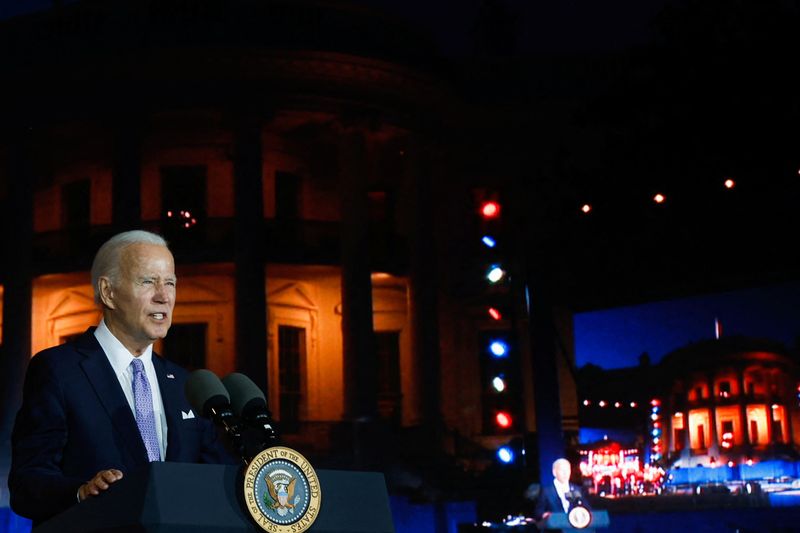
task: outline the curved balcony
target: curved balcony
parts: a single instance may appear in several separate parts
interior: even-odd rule
[[[338,222],[264,220],[264,241],[260,244],[265,251],[265,261],[277,263],[335,265],[339,263],[341,246],[340,227]],[[34,236],[33,255],[37,274],[88,270],[98,248],[110,237],[126,228],[113,225],[102,225],[39,233]],[[234,218],[208,218],[188,229],[163,221],[147,221],[140,224],[141,228],[161,234],[167,239],[178,263],[203,263],[233,261]],[[382,228],[372,228],[369,233],[369,262],[374,270],[400,274],[406,272],[408,263],[408,246],[405,238]]]

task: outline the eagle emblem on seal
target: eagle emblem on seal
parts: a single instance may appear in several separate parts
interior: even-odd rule
[[[295,486],[297,479],[285,470],[279,469],[266,476],[264,480],[267,487],[268,494],[265,498],[267,505],[281,516],[286,516],[289,512],[293,513],[296,503],[294,496]]]

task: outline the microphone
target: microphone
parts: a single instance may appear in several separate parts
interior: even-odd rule
[[[185,386],[185,394],[192,408],[203,416],[209,418],[217,425],[222,427],[230,438],[237,449],[241,448],[241,427],[231,408],[231,403],[229,393],[219,378],[212,372],[206,369],[199,369],[191,373],[187,379]]]
[[[565,497],[568,501],[570,503],[570,507],[581,505],[583,504],[582,499],[582,495],[580,490],[575,489],[569,491],[565,493]]]
[[[258,434],[255,438],[260,441],[250,444],[256,447],[260,447],[256,453],[278,443],[279,438],[270,412],[267,407],[265,396],[258,386],[249,378],[245,375],[240,373],[232,373],[221,380],[230,396],[230,400],[233,411],[236,415]]]

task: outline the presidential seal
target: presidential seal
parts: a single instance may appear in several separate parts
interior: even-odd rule
[[[321,491],[317,474],[309,462],[298,452],[290,448],[278,446],[264,450],[254,457],[247,467],[244,477],[244,500],[249,512],[259,527],[271,533],[300,533],[307,530],[314,522],[319,512],[321,500]]]
[[[591,524],[592,518],[591,512],[585,507],[581,505],[576,505],[569,510],[568,517],[568,521],[573,528],[579,529],[583,529],[587,527]]]

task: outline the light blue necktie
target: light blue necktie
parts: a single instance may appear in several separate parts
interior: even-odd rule
[[[138,428],[147,451],[149,462],[160,461],[160,448],[156,428],[155,414],[153,408],[153,403],[151,391],[148,379],[142,361],[137,358],[132,361],[133,373],[133,388],[135,411],[135,416]]]

